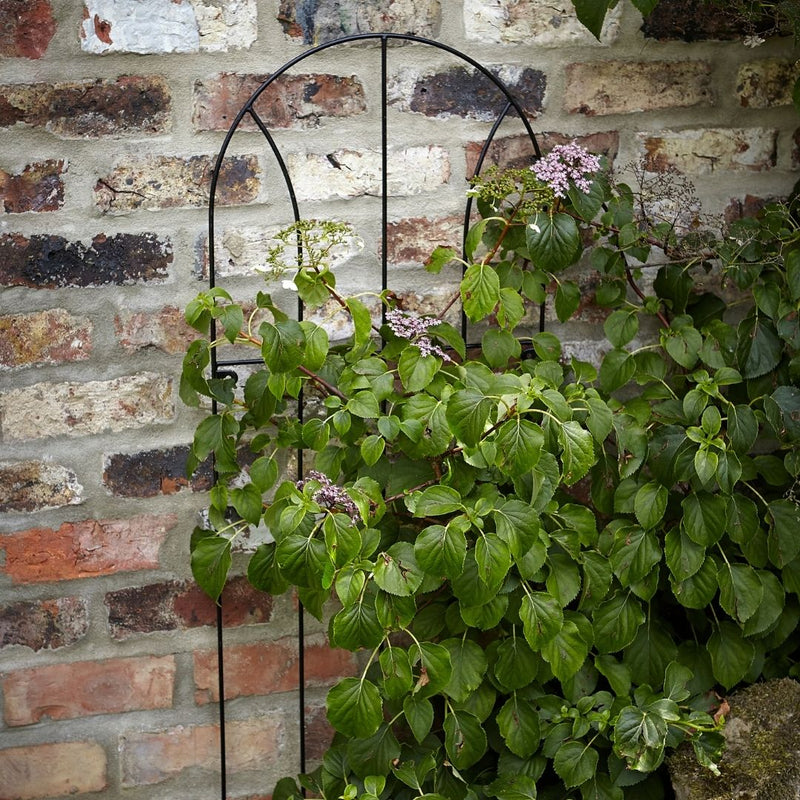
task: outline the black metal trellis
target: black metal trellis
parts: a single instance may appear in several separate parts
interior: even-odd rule
[[[432,47],[449,54],[477,70],[498,89],[505,102],[498,112],[479,153],[473,175],[480,174],[491,146],[502,123],[514,112],[521,122],[532,146],[534,159],[541,156],[538,142],[523,108],[501,79],[479,62],[459,50],[438,42],[409,34],[381,33],[366,33],[348,36],[316,46],[287,62],[263,81],[236,115],[219,150],[211,176],[208,218],[208,280],[210,289],[217,285],[215,258],[215,211],[217,186],[224,157],[243,120],[250,118],[266,141],[282,175],[295,222],[301,219],[299,204],[289,170],[279,147],[267,125],[254,108],[254,104],[275,81],[297,64],[321,52],[335,47],[359,42],[376,41],[380,44],[381,160],[381,290],[388,289],[388,163],[389,141],[388,59],[390,42],[397,41]],[[223,651],[224,647],[222,604],[217,606],[217,637],[221,776],[220,785],[222,800],[227,798],[225,702]],[[297,631],[298,639],[299,730],[300,748],[299,769],[302,773],[306,769],[304,658],[304,611],[301,603],[298,609]],[[212,348],[210,368],[212,378],[236,377],[235,368],[261,363],[260,359],[243,358],[219,359]],[[462,244],[466,239],[472,211],[472,198],[468,198],[465,205]],[[298,473],[302,474],[302,451],[298,451]],[[298,300],[298,319],[303,317],[303,303]],[[297,414],[302,422],[303,408],[301,396]],[[539,327],[544,329],[544,306],[542,306]],[[217,336],[212,319],[211,340]],[[462,313],[462,327],[466,334],[466,319]],[[212,401],[212,412],[217,413],[216,401]]]

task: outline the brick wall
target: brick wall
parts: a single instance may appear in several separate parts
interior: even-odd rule
[[[428,35],[494,66],[521,97],[544,146],[575,137],[621,166],[643,157],[654,169],[675,166],[693,178],[709,210],[734,216],[790,189],[800,162],[797,127],[787,91],[795,68],[791,41],[771,41],[753,50],[695,2],[665,0],[646,24],[627,2],[620,3],[598,45],[553,0],[321,0],[310,17],[296,0],[0,0],[0,651],[0,796],[8,800],[36,800],[101,792],[108,798],[217,797],[217,755],[214,609],[189,579],[187,543],[210,480],[206,471],[187,481],[183,470],[196,416],[176,398],[181,353],[191,338],[179,311],[199,288],[206,266],[205,201],[212,160],[237,109],[264,76],[314,43],[345,33],[384,30]],[[440,53],[393,47],[389,92],[392,141],[389,255],[397,282],[423,305],[443,288],[419,266],[432,245],[457,241],[465,177],[487,128],[487,94],[460,64]],[[377,96],[375,53],[355,47],[304,64],[256,106],[286,152],[304,215],[352,219],[368,246],[341,266],[340,286],[367,288],[377,277],[375,251]],[[238,579],[226,590],[230,797],[261,799],[278,776],[295,769],[297,748],[294,607],[291,599],[259,596]],[[236,137],[219,181],[218,266],[238,292],[258,265],[269,230],[289,216],[285,193],[261,136],[250,127]],[[328,734],[321,708],[326,685],[355,667],[351,655],[326,651],[322,628],[309,624],[309,747],[317,756]],[[581,313],[560,331],[575,351],[590,354],[599,339],[599,313],[592,305],[593,276],[586,272]],[[530,153],[512,122],[492,152],[500,163],[523,163]]]

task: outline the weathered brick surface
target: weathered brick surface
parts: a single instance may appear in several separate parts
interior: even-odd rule
[[[541,152],[546,153],[556,145],[569,143],[574,140],[592,153],[605,155],[611,164],[616,157],[619,147],[619,132],[610,131],[577,136],[569,136],[561,133],[549,132],[535,133]],[[489,148],[485,164],[494,164],[502,168],[521,168],[530,166],[534,158],[534,148],[528,136],[523,134],[495,139]],[[473,175],[484,141],[469,143],[466,148],[467,175]]]
[[[535,45],[563,45],[578,44],[586,46],[596,43],[595,39],[577,20],[572,4],[567,0],[464,0],[464,22],[467,39],[508,44],[529,43]],[[617,6],[607,17],[602,36],[603,43],[611,43],[618,34],[621,7]]]
[[[0,394],[0,428],[4,442],[63,435],[77,436],[134,429],[153,424],[165,424],[174,417],[174,402],[172,396],[172,378],[154,373],[141,373],[107,381],[92,381],[84,383],[40,383]]]
[[[57,210],[63,206],[64,198],[64,184],[62,178],[67,169],[65,160],[50,160],[29,164],[19,173],[11,173],[0,169],[0,197],[4,211],[8,213],[41,212]]]
[[[269,129],[298,127],[305,128],[318,127],[324,118],[349,117],[366,112],[366,101],[362,84],[355,76],[346,77],[327,74],[306,74],[302,75],[283,75],[267,88],[254,104],[254,110]],[[194,85],[193,122],[195,130],[227,130],[243,105],[269,76],[265,74],[222,73],[211,78],[197,80]],[[240,123],[239,130],[258,130],[255,121],[247,114]]]
[[[724,211],[724,218],[727,223],[743,218],[756,216],[768,203],[776,201],[778,198],[766,198],[747,194],[742,198],[732,198],[728,205]]]
[[[33,235],[29,237],[16,233],[0,235],[0,284],[8,286],[24,286],[41,289],[52,289],[64,287],[90,287],[108,285],[123,285],[137,282],[163,281],[168,275],[169,267],[173,260],[172,245],[169,240],[161,240],[156,233],[119,234],[108,236],[104,234],[97,235],[89,246],[81,241],[70,241],[59,235]]]
[[[159,566],[159,550],[168,532],[177,524],[178,519],[176,514],[142,515],[130,519],[114,520],[86,520],[74,523],[65,522],[58,529],[34,528],[0,536],[0,548],[5,552],[5,559],[0,571],[15,583],[49,582],[93,577],[121,572],[155,568]]]
[[[52,309],[28,314],[13,314],[0,316],[0,370],[48,364],[58,364],[84,360],[90,357],[92,346],[92,323],[88,318],[71,316],[65,309]]]
[[[35,651],[46,649],[54,650],[63,647],[67,647],[81,640],[87,634],[89,627],[87,600],[75,597],[64,597],[52,600],[34,601],[22,601],[0,606],[0,647],[23,646]]]
[[[112,637],[119,640],[127,639],[136,634],[186,629],[216,624],[216,606],[195,583],[183,581],[169,581],[162,583],[128,588],[107,593],[105,603],[109,611],[109,626]],[[268,622],[271,618],[273,605],[272,597],[253,588],[244,577],[235,577],[228,582],[222,596],[223,624],[227,627]]]
[[[83,488],[78,482],[76,474],[70,469],[62,465],[44,461],[19,461],[15,462],[0,462],[0,512],[29,512],[82,503]]]
[[[292,175],[297,196],[301,200],[319,200],[340,197],[355,197],[367,195],[379,195],[381,190],[380,152],[375,151],[338,150],[327,155],[291,153],[286,161]],[[447,150],[438,146],[423,146],[394,151],[389,154],[388,171],[388,193],[393,196],[410,196],[433,190],[448,182],[450,177],[450,162]]]
[[[140,710],[148,710],[172,707],[176,668],[175,657],[170,655],[162,657],[121,658],[104,661],[87,661],[43,666],[9,672],[0,680],[4,701],[4,719],[6,724],[13,727],[33,724],[45,717],[56,720]]]
[[[325,707],[321,705],[306,705],[305,712],[306,758],[313,762],[322,759],[333,740],[334,730],[328,721]]]
[[[123,76],[116,79],[50,84],[45,83],[0,85],[0,127],[8,127],[19,123],[42,128],[57,136],[67,139],[79,138],[118,137],[130,134],[163,134],[170,129],[171,97],[166,81],[158,76]]]
[[[715,99],[711,84],[712,71],[710,62],[702,60],[636,62],[615,60],[572,63],[566,67],[567,84],[563,100],[564,109],[570,113],[578,113],[590,116],[597,115],[621,114],[672,108],[683,108],[704,104],[713,106]]]
[[[348,34],[376,32],[411,33],[428,38],[436,38],[440,30],[441,12],[439,0],[319,0],[312,5],[300,0],[281,0],[277,18],[289,36],[300,39],[306,44],[323,43]]]
[[[387,234],[387,256],[390,263],[397,264],[424,264],[437,246],[449,247],[460,251],[463,234],[463,217],[452,217],[433,219],[426,217],[407,218],[389,223]]]
[[[125,497],[151,497],[161,494],[172,494],[183,488],[190,487],[194,491],[207,491],[212,486],[212,471],[210,462],[203,463],[194,474],[191,480],[186,477],[186,466],[190,450],[189,446],[178,446],[164,449],[143,451],[129,454],[119,453],[106,456],[104,461],[103,482],[114,495]]]
[[[158,54],[227,51],[250,47],[257,39],[257,0],[236,0],[220,4],[214,0],[186,0],[177,3],[173,0],[85,0],[81,30],[81,46],[84,51],[97,54],[124,52],[143,54]]]
[[[656,7],[644,20],[642,30],[647,37],[663,40],[680,40],[688,42],[707,40],[726,40],[738,38],[744,33],[744,28],[732,15],[723,13],[725,9],[724,5],[711,4],[700,0],[661,0]]]
[[[169,156],[153,156],[142,158],[128,158],[117,164],[112,172],[98,179],[95,189],[95,205],[102,213],[123,213],[140,209],[164,209],[176,207],[202,207],[208,204],[210,180],[215,161],[215,157],[204,155],[184,158]],[[256,155],[227,157],[222,163],[216,190],[216,202],[221,205],[245,204],[255,201],[259,193],[261,172]]]
[[[725,170],[762,171],[774,167],[777,159],[777,131],[763,128],[744,129],[699,129],[678,131],[664,131],[657,134],[639,134],[645,156],[645,163],[648,169],[657,171],[672,167],[692,175],[704,175]]]
[[[0,28],[0,57],[20,57],[32,59],[39,59],[44,55],[55,32],[56,25],[50,0],[0,0],[0,19],[4,22]]]
[[[293,690],[298,687],[298,641],[293,638],[243,645],[230,645],[224,648],[225,690],[226,699],[254,695],[266,695]],[[354,654],[347,651],[331,648],[327,643],[308,643],[305,650],[304,673],[307,686],[328,686],[336,682],[339,678],[354,674],[357,668],[357,662]],[[194,654],[195,699],[197,703],[217,702],[219,698],[217,674],[217,651],[201,651]]]
[[[0,750],[0,785],[3,789],[3,800],[36,800],[40,798],[57,797],[103,791],[107,786],[107,759],[105,751],[98,743],[90,741],[60,742],[16,747]]]
[[[119,343],[126,351],[133,352],[145,349],[155,349],[172,355],[184,353],[189,344],[200,335],[186,323],[182,309],[174,306],[167,306],[155,312],[135,312],[123,311],[115,316],[114,327]]]
[[[430,117],[444,118],[456,116],[468,119],[493,120],[504,108],[507,101],[505,95],[489,78],[479,71],[457,66],[443,72],[424,74],[411,70],[403,70],[393,77],[388,88],[390,103],[399,110],[416,112]],[[518,101],[527,115],[533,117],[542,110],[546,81],[546,75],[538,69],[502,67],[493,70]]]
[[[155,731],[132,731],[120,737],[119,744],[123,787],[150,785],[162,782],[192,768],[219,770],[219,730],[214,724]],[[284,756],[285,721],[282,714],[273,713],[253,720],[229,721],[226,725],[226,764],[229,770],[252,770],[279,763]]]
[[[800,75],[800,64],[787,59],[768,59],[741,65],[738,72],[736,90],[740,105],[752,108],[767,108],[792,104],[792,89],[796,80]]]

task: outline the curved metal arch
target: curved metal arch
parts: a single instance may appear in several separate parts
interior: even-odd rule
[[[450,54],[476,69],[502,93],[506,101],[483,142],[472,177],[480,174],[489,150],[502,124],[513,109],[522,122],[536,159],[541,158],[541,151],[535,134],[522,106],[503,81],[481,63],[453,47],[433,40],[411,34],[387,33],[365,33],[346,36],[313,47],[286,62],[263,81],[239,110],[220,145],[210,179],[208,217],[208,281],[210,289],[216,285],[215,255],[215,222],[216,192],[223,161],[233,138],[245,117],[250,117],[269,145],[284,181],[295,222],[301,219],[299,205],[289,171],[280,149],[268,127],[254,109],[254,104],[273,83],[294,66],[326,50],[350,43],[377,40],[381,45],[381,219],[382,224],[381,273],[382,288],[386,290],[388,282],[387,248],[388,210],[387,162],[388,158],[388,106],[387,89],[388,67],[388,43],[394,40],[426,45]],[[220,787],[222,800],[227,799],[226,738],[222,607],[220,603],[217,607],[217,633],[220,746]],[[298,615],[299,727],[300,771],[306,771],[305,731],[304,634],[303,610],[300,604]],[[260,359],[243,358],[218,361],[216,351],[212,348],[210,368],[213,378],[233,373],[229,368],[262,363]],[[465,203],[462,243],[466,240],[474,200],[470,196]],[[539,328],[544,329],[544,307],[542,305]],[[211,339],[216,338],[215,321],[211,320]],[[298,300],[298,318],[302,319],[303,305]],[[302,473],[302,450],[298,455],[298,467]],[[466,336],[466,318],[462,313],[462,327]],[[297,410],[301,419],[303,415],[302,402]],[[212,400],[212,412],[216,413],[217,402]]]

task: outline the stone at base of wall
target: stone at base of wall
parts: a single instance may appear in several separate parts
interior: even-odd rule
[[[683,745],[670,760],[669,767],[676,800],[800,800],[800,683],[787,678],[754,685],[735,694],[728,699],[731,709],[724,730],[726,749],[719,763],[721,774],[718,778],[697,763],[691,747]]]

